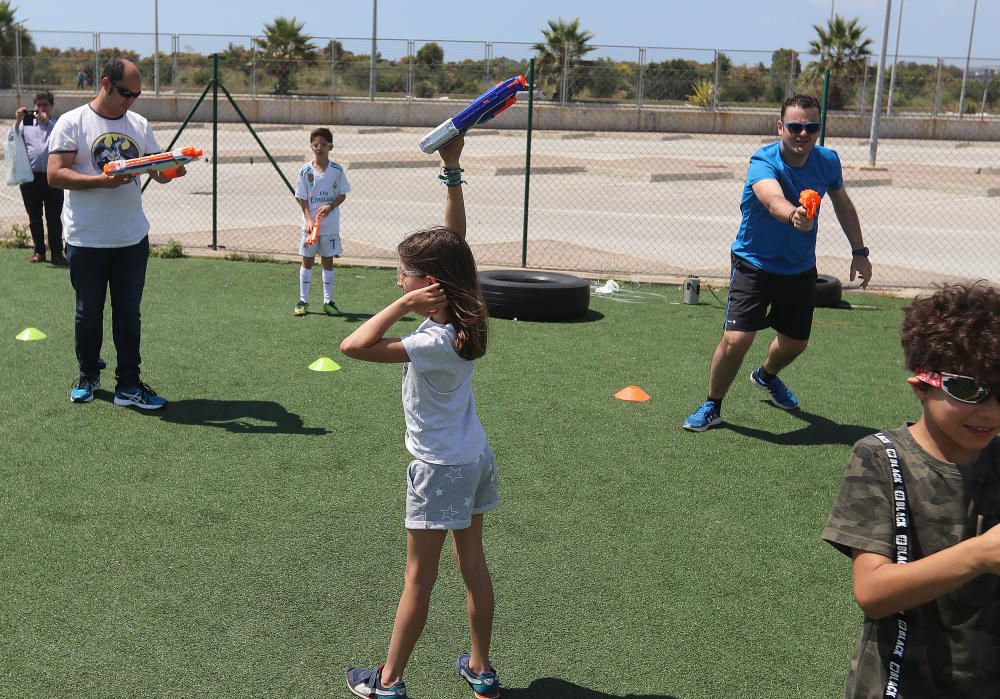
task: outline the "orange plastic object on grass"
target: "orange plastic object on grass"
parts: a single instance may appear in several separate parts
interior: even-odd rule
[[[644,402],[650,400],[651,396],[637,386],[633,385],[622,389],[615,394],[615,398],[625,401]]]
[[[819,195],[816,191],[809,189],[801,191],[799,200],[802,206],[806,208],[807,216],[810,220],[816,217],[821,200]]]

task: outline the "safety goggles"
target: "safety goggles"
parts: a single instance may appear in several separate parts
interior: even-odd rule
[[[121,96],[126,99],[137,99],[142,93],[142,91],[132,91],[125,88],[113,81],[110,81],[112,86],[116,89]]]
[[[397,266],[396,270],[397,272],[397,279],[401,280],[405,276],[422,278],[428,276],[428,275],[422,272],[411,270],[401,267]]]
[[[783,124],[792,134],[797,135],[801,133],[804,129],[809,134],[817,134],[820,128],[820,122],[792,122],[784,121]]]
[[[934,387],[939,388],[947,395],[957,401],[968,404],[981,404],[991,396],[1000,396],[1000,385],[984,382],[972,377],[943,372],[921,371],[916,372],[916,378],[922,382]]]

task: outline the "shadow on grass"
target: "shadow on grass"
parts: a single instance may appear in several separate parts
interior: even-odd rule
[[[506,686],[502,687],[502,696],[506,699],[678,699],[672,695],[661,694],[651,695],[645,695],[629,694],[625,695],[609,694],[585,688],[561,679],[551,678],[541,678],[533,681],[528,688],[511,688]]]
[[[556,321],[550,320],[549,321],[517,319],[516,322],[529,323],[544,323],[567,324],[577,324],[595,322],[604,319],[605,315],[602,313],[593,309],[588,309],[587,313],[584,317]],[[509,321],[514,322],[514,319],[491,317],[490,318],[491,321]],[[504,689],[505,694],[508,690]]]
[[[356,313],[342,310],[332,316],[328,316],[324,311],[307,311],[306,315],[314,315],[332,318],[342,320],[345,322],[359,322],[367,320],[375,315],[371,313]]]
[[[798,409],[788,413],[807,424],[794,431],[779,434],[725,422],[724,427],[738,434],[780,445],[806,445],[841,444],[852,446],[863,437],[876,433],[879,429],[861,425],[837,423],[825,417]],[[766,400],[762,402],[773,408]]]
[[[169,402],[162,410],[153,411],[149,414],[169,423],[220,428],[236,433],[287,434],[320,436],[329,433],[325,428],[305,428],[301,417],[289,411],[276,402],[268,401],[192,399]]]

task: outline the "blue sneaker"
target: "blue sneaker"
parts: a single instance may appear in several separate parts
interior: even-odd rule
[[[702,432],[714,426],[721,424],[721,414],[713,401],[706,400],[701,406],[684,421],[682,427],[687,430],[697,432]]]
[[[73,384],[70,395],[71,402],[78,403],[82,403],[91,402],[94,397],[94,391],[100,388],[100,378],[92,379],[85,376],[80,376],[77,381]]]
[[[478,699],[497,699],[500,695],[500,681],[494,668],[482,674],[475,674],[469,666],[470,654],[466,653],[459,656],[457,660],[457,669],[459,673],[467,682]]]
[[[114,404],[120,406],[134,406],[146,410],[155,410],[163,408],[168,401],[164,398],[159,396],[148,386],[141,382],[137,386],[124,390],[116,391],[114,398]]]
[[[362,697],[366,699],[397,698],[406,698],[407,694],[404,681],[400,681],[389,687],[384,687],[380,681],[380,676],[383,665],[373,668],[349,668],[346,675],[348,688],[355,696]]]
[[[787,410],[793,410],[799,408],[799,401],[793,392],[776,376],[769,382],[764,381],[759,374],[761,368],[759,367],[751,373],[750,378],[753,384],[761,390],[769,391],[771,396],[770,402],[777,407]]]

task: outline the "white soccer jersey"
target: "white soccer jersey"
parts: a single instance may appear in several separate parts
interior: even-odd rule
[[[307,202],[310,215],[310,221],[302,220],[303,229],[311,227],[317,211],[324,205],[331,203],[338,197],[349,192],[350,188],[346,175],[340,165],[330,161],[323,172],[318,172],[311,162],[304,164],[299,171],[295,194],[296,198]],[[336,207],[327,217],[321,219],[320,237],[339,236],[340,224],[340,207]]]

